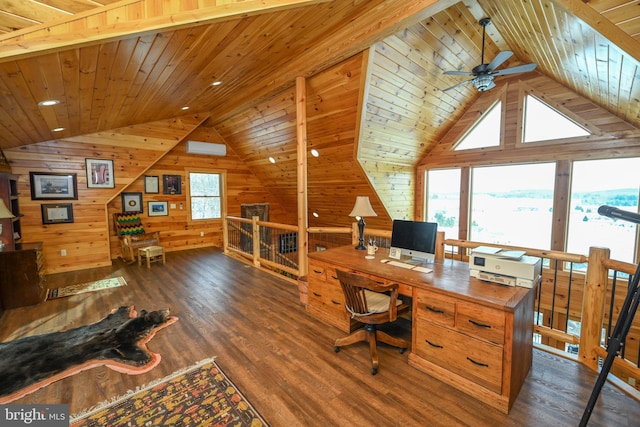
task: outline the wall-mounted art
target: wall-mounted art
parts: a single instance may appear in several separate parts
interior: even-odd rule
[[[182,194],[181,175],[163,175],[163,193],[170,195]]]
[[[159,177],[157,176],[145,176],[144,179],[144,192],[147,193],[159,193]]]
[[[124,192],[121,194],[122,208],[123,212],[128,213],[143,213],[142,192]]]
[[[35,172],[30,172],[30,182],[31,196],[32,200],[72,199],[78,200],[77,189],[77,183],[76,174],[47,173]]]
[[[148,201],[148,216],[169,216],[168,209],[168,201]]]
[[[85,159],[86,164],[87,186],[89,188],[115,188],[114,169],[114,165],[113,160],[91,159]]]
[[[41,204],[42,218],[42,224],[67,223],[74,223],[73,214],[73,209],[72,204]]]

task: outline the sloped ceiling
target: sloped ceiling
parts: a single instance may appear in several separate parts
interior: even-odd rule
[[[194,113],[210,116],[207,126],[217,127],[293,87],[297,76],[311,77],[370,47],[359,131],[358,158],[375,187],[382,186],[403,204],[412,197],[413,170],[417,162],[431,151],[479,94],[469,83],[446,92],[442,90],[461,81],[461,77],[442,75],[446,70],[470,70],[481,62],[482,31],[478,19],[491,16],[485,55],[488,61],[501,50],[512,50],[515,54],[504,66],[535,62],[538,71],[634,125],[640,127],[640,46],[638,1],[610,0],[512,0],[367,0],[295,0],[166,2],[161,0],[130,0],[115,2],[75,2],[47,0],[53,9],[76,15],[65,19],[57,12],[46,17],[39,2],[3,3],[0,15],[0,29],[19,28],[0,37],[0,149],[4,150],[43,141],[92,133]],[[276,152],[283,141],[277,139],[255,138],[239,152]],[[295,162],[283,162],[281,176],[295,176]],[[52,98],[61,100],[55,107],[40,107],[37,102]],[[254,162],[253,168],[269,167],[263,160]],[[255,136],[270,129],[254,129]],[[14,18],[24,18],[18,26]]]

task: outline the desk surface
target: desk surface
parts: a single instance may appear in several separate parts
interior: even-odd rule
[[[389,280],[409,285],[415,288],[422,288],[451,295],[457,298],[470,301],[491,307],[512,311],[518,304],[532,289],[507,286],[483,281],[470,277],[468,263],[449,259],[426,264],[425,266],[434,270],[430,273],[423,273],[383,263],[381,259],[389,259],[388,250],[383,248],[379,249],[374,259],[366,259],[367,251],[355,250],[353,246],[344,246],[323,251],[315,252],[308,254],[310,259],[328,263],[338,267],[380,277]]]

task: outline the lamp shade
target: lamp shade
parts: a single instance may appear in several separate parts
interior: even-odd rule
[[[8,209],[3,199],[0,199],[0,219],[10,218],[14,218],[14,216],[12,212]]]
[[[377,216],[370,203],[369,196],[357,196],[355,204],[349,216],[354,217],[366,217]]]

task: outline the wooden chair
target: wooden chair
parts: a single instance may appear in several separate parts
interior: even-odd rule
[[[136,261],[137,253],[139,248],[151,246],[160,246],[160,237],[158,231],[149,233],[145,232],[140,216],[138,214],[126,213],[114,213],[114,227],[117,235],[121,243],[122,258],[127,262],[132,263]]]
[[[401,355],[409,347],[409,343],[403,339],[393,337],[386,333],[377,329],[378,324],[394,322],[398,315],[408,311],[411,307],[398,298],[398,283],[381,284],[368,277],[362,275],[336,270],[345,298],[345,307],[352,317],[365,326],[346,337],[336,339],[334,351],[339,353],[340,347],[363,341],[369,343],[372,363],[371,374],[376,375],[379,364],[377,353],[377,345],[378,341],[400,348]]]

